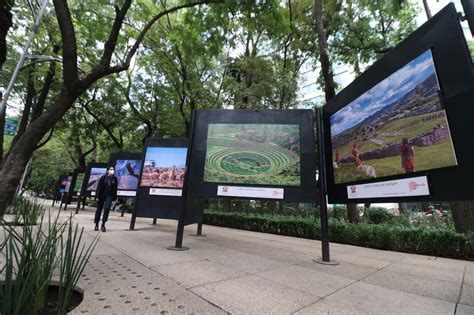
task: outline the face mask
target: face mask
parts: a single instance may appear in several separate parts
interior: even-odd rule
[[[109,170],[108,173],[110,175],[114,175],[114,170]]]

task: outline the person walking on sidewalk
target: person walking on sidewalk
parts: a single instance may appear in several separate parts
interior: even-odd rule
[[[98,184],[96,192],[97,199],[98,199],[94,222],[95,224],[95,231],[98,231],[98,226],[102,210],[104,211],[102,218],[102,224],[101,228],[102,232],[106,232],[105,224],[107,221],[112,202],[116,199],[117,195],[117,188],[118,180],[114,173],[115,172],[114,167],[111,166],[107,168],[107,173],[100,178]]]

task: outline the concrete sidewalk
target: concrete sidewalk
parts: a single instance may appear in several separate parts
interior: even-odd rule
[[[158,220],[158,225],[152,225],[152,219],[137,219],[136,231],[128,231],[130,213],[123,218],[111,213],[106,233],[100,233],[100,241],[78,285],[85,289],[85,301],[72,313],[111,314],[223,314],[227,313],[238,314],[349,314],[354,313],[389,314],[474,314],[474,262],[383,251],[331,243],[332,258],[340,262],[340,266],[323,266],[312,261],[321,254],[320,241],[287,237],[208,226],[204,226],[203,230],[207,237],[192,237],[197,225],[186,227],[183,244],[192,249],[181,252],[170,251],[165,248],[174,244],[177,221]],[[93,211],[87,211],[75,216],[75,220],[84,226],[87,240],[92,240],[97,233],[93,231]]]

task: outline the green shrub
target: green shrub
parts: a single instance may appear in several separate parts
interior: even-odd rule
[[[328,209],[328,214],[329,218],[338,219],[336,220],[346,221],[348,220],[347,213],[347,207],[345,206],[335,206],[331,209]]]
[[[474,259],[474,233],[468,234],[460,234],[450,229],[432,228],[428,227],[420,228],[395,225],[362,223],[357,225],[348,223],[335,219],[329,219],[329,237],[331,242],[388,250],[420,254],[440,256],[453,258]],[[319,220],[315,220],[282,216],[276,216],[234,213],[225,213],[213,211],[204,211],[204,223],[206,224],[267,233],[313,239],[321,239],[321,230]]]
[[[389,224],[395,226],[402,226],[407,227],[411,226],[410,218],[408,215],[402,214],[398,216],[393,216],[388,223]]]
[[[382,224],[389,223],[395,216],[395,215],[384,208],[378,208],[372,207],[367,209],[366,209],[364,213],[364,221],[371,224]]]

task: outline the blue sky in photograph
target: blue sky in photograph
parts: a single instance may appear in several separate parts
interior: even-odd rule
[[[177,166],[185,166],[186,162],[187,148],[177,148],[161,147],[155,148],[149,147],[147,149],[145,161],[155,160],[156,166],[163,167],[170,167],[174,165]]]
[[[139,174],[140,172],[141,164],[141,160],[117,160],[115,166],[115,176],[119,177],[122,176],[129,175],[129,172],[127,168],[127,164],[129,164],[133,170],[134,174]]]
[[[91,168],[91,175],[104,174],[106,173],[106,168]]]
[[[420,83],[436,72],[435,71],[431,50],[428,50],[401,68],[360,96],[343,108],[331,116],[331,136],[333,137],[346,130],[355,126],[384,107],[392,104],[408,93]]]

